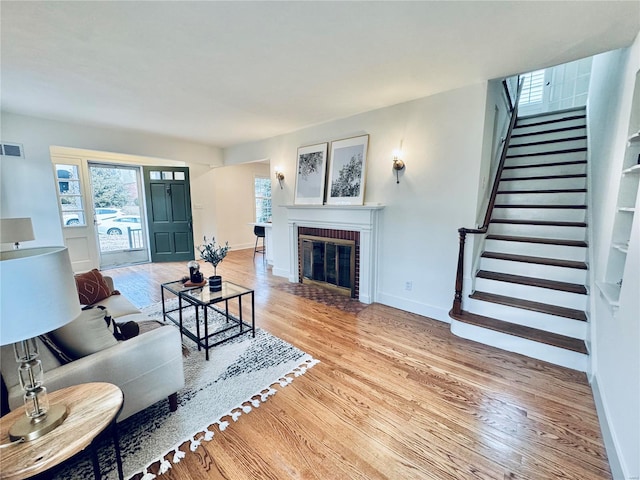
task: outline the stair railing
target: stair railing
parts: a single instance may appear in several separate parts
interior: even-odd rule
[[[462,314],[462,302],[465,244],[467,234],[486,234],[495,204],[500,180],[504,166],[512,134],[517,118],[517,112],[520,95],[522,90],[523,81],[518,77],[518,86],[515,101],[511,105],[511,97],[506,80],[503,80],[503,86],[506,95],[509,100],[511,117],[495,176],[489,201],[483,223],[479,228],[470,228],[462,227],[458,229],[459,237],[459,251],[456,276],[454,301],[453,302],[452,313],[458,315]]]

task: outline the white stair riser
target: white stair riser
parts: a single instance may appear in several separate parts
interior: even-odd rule
[[[576,320],[518,308],[469,298],[463,298],[463,307],[465,311],[501,320],[508,322],[554,333],[574,338],[585,340],[587,335],[587,322]]]
[[[564,165],[543,167],[521,168],[504,170],[502,178],[520,178],[533,176],[566,175],[586,174],[587,169],[585,164],[573,164],[569,165]]]
[[[576,189],[582,189],[586,188],[586,177],[579,177],[575,178],[538,179],[530,180],[521,180],[501,181],[499,185],[499,191],[505,191],[524,190],[528,191],[535,190],[544,190],[551,189],[555,190]]]
[[[487,239],[485,243],[485,250],[488,251],[513,254],[534,256],[539,257],[580,261],[586,261],[587,255],[587,247],[577,247],[561,245],[555,245],[536,243]]]
[[[579,128],[560,132],[544,133],[546,130],[550,130],[562,128],[566,128],[566,126],[549,126],[549,128],[541,129],[542,133],[538,133],[525,136],[512,138],[511,141],[510,146],[516,146],[525,143],[555,140],[568,137],[573,137],[586,136],[586,127]],[[530,128],[528,132],[514,132],[514,134],[533,133]]]
[[[525,194],[509,193],[504,193],[496,195],[496,204],[522,204],[545,205],[586,205],[586,193],[577,193],[569,192],[567,193],[529,193]]]
[[[579,140],[570,140],[548,144],[521,146],[510,146],[508,150],[508,155],[510,156],[531,154],[534,153],[553,153],[559,150],[579,149],[583,149],[587,147],[587,143],[586,139],[581,139]]]
[[[567,227],[536,225],[529,225],[507,224],[491,223],[487,232],[500,235],[521,236],[560,239],[586,241],[586,227]]]
[[[587,159],[587,152],[583,151],[577,151],[579,152],[559,153],[534,156],[535,157],[518,156],[510,157],[505,160],[505,166],[514,166],[547,163],[563,162],[568,161],[582,161]]]
[[[538,264],[481,257],[479,268],[482,270],[532,277],[578,284],[586,285],[587,274],[587,270]]]
[[[586,117],[582,117],[577,119],[573,119],[569,120],[568,118],[577,116],[584,115],[584,109],[577,109],[577,111],[549,113],[545,115],[533,116],[522,116],[517,119],[517,123],[518,127],[553,120],[561,120],[550,124],[540,125],[536,127],[538,129],[547,128],[551,125],[557,126],[561,128],[572,122],[580,122],[583,126],[586,122]]]
[[[492,216],[493,219],[528,220],[561,221],[566,222],[584,222],[586,217],[586,209],[567,209],[549,208],[545,209],[529,208],[516,208],[510,207],[508,208],[494,208]]]
[[[542,288],[528,285],[524,285],[482,278],[477,278],[475,288],[479,291],[547,304],[584,311],[586,310],[587,304],[587,295],[573,293]]]
[[[455,335],[508,351],[517,353],[568,368],[583,372],[586,372],[588,363],[588,356],[583,354],[551,346],[490,330],[453,320],[451,326],[451,330]]]

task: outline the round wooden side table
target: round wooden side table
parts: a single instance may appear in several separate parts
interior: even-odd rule
[[[95,479],[101,478],[96,446],[93,441],[104,431],[110,427],[112,431],[119,478],[123,478],[122,465],[117,433],[116,419],[122,408],[123,402],[123,393],[117,386],[107,383],[88,383],[69,387],[49,393],[49,405],[64,404],[68,410],[68,416],[60,426],[39,438],[31,441],[9,445],[0,450],[0,479],[21,480],[44,472],[62,463],[88,447],[91,447]],[[4,444],[9,442],[9,429],[16,420],[25,414],[21,407],[0,418],[0,443]]]

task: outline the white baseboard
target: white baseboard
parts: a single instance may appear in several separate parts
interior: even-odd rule
[[[606,400],[601,393],[599,387],[596,373],[593,377],[591,385],[597,413],[601,430],[613,479],[637,480],[639,477],[631,477],[623,461],[618,454],[619,450],[618,443],[615,433],[610,427],[608,417],[608,409],[606,405]]]
[[[452,322],[448,314],[450,308],[444,308],[426,304],[388,294],[378,291],[375,302],[427,317],[447,323]]]
[[[277,268],[274,266],[272,270],[272,275],[280,277],[289,278],[289,273],[290,273],[288,269]]]

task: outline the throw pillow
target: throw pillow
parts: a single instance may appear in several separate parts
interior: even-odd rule
[[[89,305],[109,297],[111,294],[109,287],[101,274],[96,268],[90,271],[82,274],[75,275],[75,279],[80,302],[83,305]]]
[[[42,342],[62,365],[69,363],[74,360],[70,356],[65,353],[53,340],[48,334],[44,334],[39,336],[39,338]]]
[[[94,308],[81,310],[81,314],[73,321],[49,333],[49,335],[58,346],[71,358],[76,359],[89,355],[118,344],[112,332],[105,321],[106,310]]]

